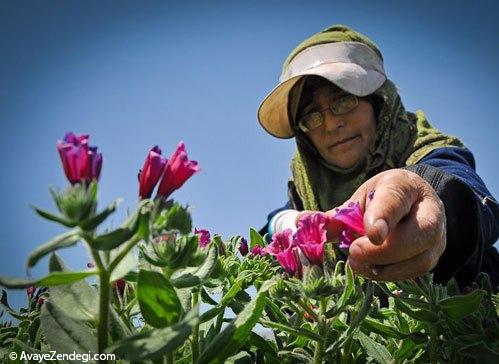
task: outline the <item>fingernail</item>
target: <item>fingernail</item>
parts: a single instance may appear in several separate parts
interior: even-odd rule
[[[372,268],[372,272],[375,276],[376,275],[380,274],[383,268],[384,267],[380,265],[376,265]]]
[[[378,230],[381,241],[384,241],[388,234],[388,226],[385,220],[383,219],[379,219],[374,223],[374,227]]]

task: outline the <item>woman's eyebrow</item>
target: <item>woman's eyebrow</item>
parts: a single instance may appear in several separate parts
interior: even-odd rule
[[[318,111],[318,110],[317,106],[313,103],[311,103],[303,107],[302,111],[302,115],[306,115],[312,112]]]

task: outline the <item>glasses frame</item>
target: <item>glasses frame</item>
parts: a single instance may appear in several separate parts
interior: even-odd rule
[[[330,110],[333,115],[343,115],[347,114],[353,110],[357,107],[359,102],[359,98],[355,95],[351,94],[345,94],[333,101],[330,106],[322,110],[313,112],[308,114],[304,116],[298,121],[298,125],[299,129],[306,133],[319,127],[324,124],[325,119],[323,114],[327,111]],[[335,110],[335,106],[336,106],[338,101],[345,99],[346,98],[351,98],[355,101],[354,105],[348,111],[344,112],[339,112]],[[320,114],[322,120],[320,124],[313,128],[308,128],[303,121],[306,117],[316,113]]]

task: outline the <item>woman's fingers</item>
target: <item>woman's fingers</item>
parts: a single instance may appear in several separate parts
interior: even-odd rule
[[[354,272],[358,274],[377,281],[396,281],[408,279],[423,275],[435,267],[445,247],[445,244],[437,244],[420,254],[407,260],[401,261],[397,263],[381,266],[366,265],[365,263],[358,261],[352,257],[349,257],[348,262]]]
[[[364,214],[364,226],[366,231],[366,235],[373,244],[381,244],[402,219],[410,213],[412,207],[419,198],[419,194],[418,181],[413,177],[421,178],[411,172],[403,170],[397,170],[395,171],[388,171],[379,175],[374,186],[371,187],[375,192],[373,200],[367,205]]]
[[[366,265],[382,265],[391,264],[407,260],[420,254],[438,244],[442,244],[445,249],[446,234],[445,225],[445,215],[440,209],[439,204],[428,198],[420,201],[414,204],[406,218],[395,226],[387,237],[380,245],[372,244],[371,240],[366,236],[356,239],[350,247],[349,252],[351,257],[356,260],[360,261]]]

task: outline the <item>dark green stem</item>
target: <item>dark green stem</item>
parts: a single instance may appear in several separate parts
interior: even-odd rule
[[[109,307],[109,300],[110,296],[109,285],[109,280],[110,276],[103,263],[99,253],[96,249],[91,249],[92,255],[99,272],[99,312],[98,333],[98,353],[104,353],[108,343],[108,329]],[[107,363],[107,360],[100,360],[99,363]]]
[[[435,325],[430,324],[429,329],[430,340],[429,343],[429,349],[430,363],[437,363],[438,359],[437,353],[438,345],[437,336],[438,334]]]
[[[98,352],[103,354],[108,344],[108,329],[109,307],[110,292],[109,285],[109,275],[107,271],[103,271],[99,273],[100,279],[100,286],[99,291],[100,295],[99,308],[99,314],[98,337]],[[107,360],[100,360],[100,363],[107,363]]]
[[[224,308],[217,316],[217,317],[215,325],[215,332],[218,333],[221,331],[222,323],[223,323],[224,313],[225,309]]]
[[[166,359],[166,364],[173,364],[174,362],[174,353],[173,351],[168,353],[167,352]]]
[[[196,363],[198,359],[199,355],[199,323],[198,323],[194,326],[193,330],[191,342],[192,358],[192,363]],[[199,296],[200,292],[196,288],[192,294],[192,307],[196,307],[199,301]]]

